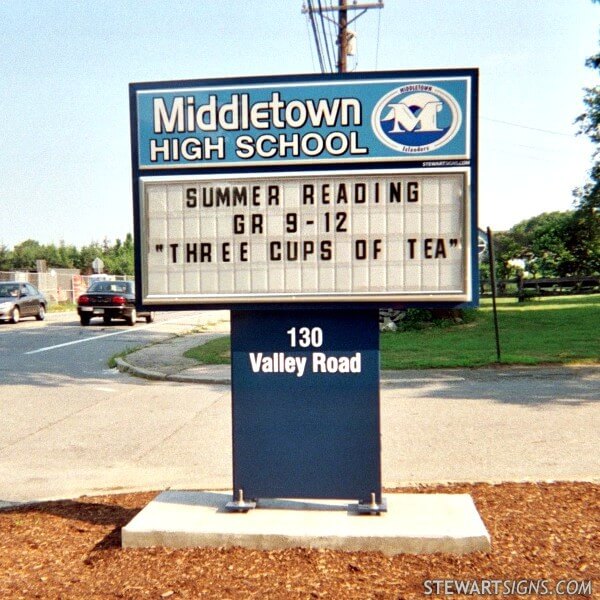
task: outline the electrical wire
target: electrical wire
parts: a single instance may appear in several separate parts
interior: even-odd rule
[[[323,9],[321,0],[318,0],[320,21],[321,21],[321,27],[326,51],[326,55],[329,65],[331,71],[332,73],[334,69],[335,59],[333,62],[331,58],[331,53],[329,48],[329,44],[327,38],[327,33],[325,27],[325,19],[323,15]]]
[[[375,67],[375,71],[379,70],[378,69],[379,49],[380,39],[381,19],[381,15],[382,9],[378,9],[378,18],[377,35],[376,48]]]
[[[561,136],[568,137],[573,137],[575,134],[568,134],[568,133],[533,127],[522,125],[520,124],[502,120],[484,117],[481,117],[482,120],[498,123],[524,129]]]
[[[312,0],[308,0],[308,12],[310,19],[313,31],[317,53],[322,73],[325,73],[325,70],[319,37],[314,17],[314,12],[312,4]]]
[[[353,65],[352,69],[347,69],[352,72],[358,70],[359,58],[359,47],[358,42],[359,36],[358,32],[359,26],[359,20],[355,20],[353,26],[352,30],[352,34],[354,38],[354,54],[352,55],[353,61]],[[349,41],[353,38],[349,38]]]
[[[328,24],[328,29],[329,35],[331,39],[332,55],[333,70],[337,70],[339,66],[340,48],[340,41],[336,25],[330,17],[326,17]],[[333,4],[334,0],[329,0],[329,7],[333,9]],[[335,51],[337,45],[337,56]]]
[[[328,68],[332,73],[338,70],[341,50],[341,42],[335,21],[324,13],[334,13],[336,9],[334,2],[336,0],[317,0],[318,8],[313,0],[307,0],[307,11],[309,15],[318,58],[322,73],[326,73]],[[376,63],[375,70],[378,70],[379,51],[381,24],[381,12],[379,12],[378,23],[376,57]],[[357,70],[359,59],[357,53],[354,57],[354,65],[352,70]],[[315,18],[317,11],[319,14],[319,19]],[[336,46],[338,46],[338,51],[336,56]],[[359,17],[367,10],[363,10]],[[356,17],[349,22],[356,21]]]
[[[309,27],[310,16],[307,13],[306,18],[306,23],[307,33],[309,44],[311,58],[312,70],[316,70],[315,67],[315,59],[313,51],[312,44],[310,40],[311,35]]]

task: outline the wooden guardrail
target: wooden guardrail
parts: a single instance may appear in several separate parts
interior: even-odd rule
[[[539,278],[526,279],[522,277],[497,281],[497,297],[517,297],[521,302],[530,297],[571,295],[594,293],[600,293],[600,276],[583,276],[581,277]],[[492,292],[491,282],[483,279],[480,283],[480,296],[491,296]]]

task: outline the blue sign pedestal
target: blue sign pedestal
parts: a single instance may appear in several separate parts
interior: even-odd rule
[[[291,498],[356,499],[363,504],[382,506],[379,389],[379,334],[377,309],[359,310],[231,310],[233,461],[234,499]]]

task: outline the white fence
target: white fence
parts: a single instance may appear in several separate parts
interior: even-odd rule
[[[47,298],[50,304],[76,302],[78,296],[84,292],[88,287],[90,282],[90,276],[84,276],[80,275],[79,271],[74,269],[52,269],[47,272],[39,273],[35,272],[13,271],[0,271],[0,281],[17,281],[30,283],[37,287]],[[112,277],[116,280],[133,279],[130,277],[116,275]]]

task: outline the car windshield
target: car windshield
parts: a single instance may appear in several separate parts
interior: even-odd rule
[[[8,297],[12,296],[15,297],[19,296],[19,285],[11,283],[0,284],[0,296],[4,297]]]
[[[128,294],[132,293],[131,282],[101,281],[103,282],[96,282],[91,285],[88,291],[91,292],[116,293],[124,294]]]

